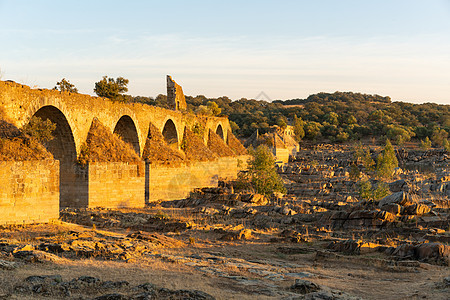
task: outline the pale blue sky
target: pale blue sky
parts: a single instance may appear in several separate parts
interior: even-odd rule
[[[181,84],[187,95],[203,94],[210,97],[226,95],[233,99],[255,98],[262,90],[273,99],[303,98],[318,92],[349,91],[378,94],[409,102],[434,102],[450,104],[450,0],[366,1],[360,0],[274,1],[265,0],[195,1],[40,1],[0,0],[0,66],[3,80],[9,79],[33,86],[51,88],[64,76],[77,86],[82,93],[93,94],[94,83],[104,75],[113,77],[122,76],[130,79],[129,93],[133,95],[152,96],[165,92],[165,75],[170,74]]]

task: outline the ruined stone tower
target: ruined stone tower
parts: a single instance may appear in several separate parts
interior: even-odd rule
[[[170,75],[167,75],[167,100],[169,105],[171,109],[176,110],[186,110],[187,106],[183,92],[182,87],[175,82],[171,77]]]

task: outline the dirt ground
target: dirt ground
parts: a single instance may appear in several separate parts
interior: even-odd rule
[[[17,293],[17,285],[32,275],[60,275],[65,282],[83,276],[92,276],[105,281],[127,281],[130,287],[149,282],[159,287],[174,290],[200,290],[218,299],[302,299],[303,295],[292,288],[296,279],[304,279],[319,285],[323,291],[328,291],[336,299],[448,299],[450,288],[442,282],[450,273],[449,267],[424,263],[406,263],[402,266],[386,264],[386,257],[376,253],[354,256],[323,252],[328,241],[323,240],[301,243],[271,242],[271,238],[279,235],[274,231],[254,231],[249,239],[223,241],[213,229],[218,224],[206,224],[195,228],[161,234],[160,239],[166,238],[181,244],[159,243],[155,240],[146,242],[144,251],[134,250],[132,259],[111,258],[102,254],[85,257],[69,250],[34,260],[21,259],[3,252],[1,259],[17,263],[15,268],[2,270],[0,274],[0,299],[37,299],[49,297],[35,293]],[[54,224],[3,228],[0,232],[1,244],[28,245],[37,250],[44,238],[51,238],[59,243],[64,243],[69,233],[83,233],[97,242],[106,243],[110,241],[126,240],[133,230],[106,226],[101,229],[58,221]],[[137,212],[150,215],[165,214],[165,208],[124,211],[114,213],[127,215]],[[77,299],[87,299],[91,296],[98,296],[112,291],[99,288],[87,294],[71,294]],[[187,220],[182,217],[181,224]]]
[[[0,299],[89,299],[104,300],[127,299],[450,299],[450,174],[448,153],[439,150],[399,152],[404,169],[398,168],[395,177],[386,182],[387,196],[376,200],[364,199],[359,192],[360,183],[349,176],[352,152],[342,146],[325,145],[312,149],[301,150],[297,160],[279,170],[288,192],[266,196],[244,191],[236,191],[233,183],[221,182],[219,187],[196,190],[186,199],[153,203],[142,209],[68,209],[60,212],[60,219],[50,224],[0,226]],[[373,187],[380,183],[372,180]]]

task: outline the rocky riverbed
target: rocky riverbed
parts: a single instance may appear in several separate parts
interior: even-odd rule
[[[401,166],[388,184],[389,195],[376,201],[360,199],[358,181],[349,177],[352,149],[342,146],[323,145],[299,151],[298,159],[279,169],[289,193],[265,196],[245,191],[237,191],[233,182],[222,182],[219,187],[198,189],[186,199],[152,204],[144,209],[83,209],[62,211],[60,220],[51,224],[3,227],[0,233],[0,299],[290,299],[447,299],[450,292],[450,242],[449,223],[450,172],[447,153],[442,151],[397,151]]]

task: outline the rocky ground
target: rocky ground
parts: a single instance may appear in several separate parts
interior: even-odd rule
[[[280,170],[288,189],[287,195],[275,194],[270,197],[234,190],[232,183],[223,183],[220,187],[197,190],[184,200],[156,203],[144,209],[126,209],[118,210],[98,209],[62,211],[60,221],[50,224],[2,227],[0,233],[0,299],[289,299],[449,299],[450,291],[450,224],[449,220],[450,172],[447,153],[440,151],[401,151],[397,153],[403,168],[396,170],[396,177],[389,182],[390,195],[378,201],[360,200],[357,182],[349,178],[351,150],[344,146],[323,145],[301,150],[296,160]]]

